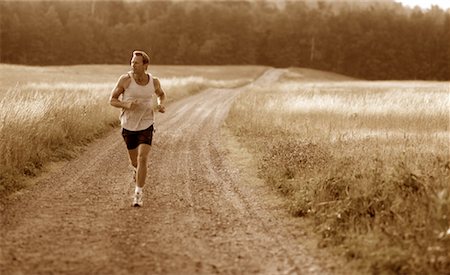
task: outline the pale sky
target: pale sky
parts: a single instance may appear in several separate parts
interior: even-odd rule
[[[422,8],[430,8],[432,4],[433,5],[438,5],[440,8],[445,10],[450,8],[450,0],[394,0],[397,2],[401,2],[404,6],[408,6],[413,7],[417,5],[418,6]]]

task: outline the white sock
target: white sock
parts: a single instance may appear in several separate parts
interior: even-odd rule
[[[138,187],[136,184],[135,193],[142,193],[142,187]]]

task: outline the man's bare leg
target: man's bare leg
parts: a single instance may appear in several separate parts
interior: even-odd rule
[[[130,162],[130,163],[135,171],[136,172],[138,164],[138,148],[136,148],[134,149],[128,150],[128,154]],[[136,181],[136,174],[138,173],[135,173],[134,176],[134,181]]]
[[[140,144],[137,149],[138,149],[137,160],[137,176],[136,183],[137,181],[137,186],[141,188],[144,187],[147,174],[147,171],[148,157],[151,147],[150,145],[146,144]]]
[[[134,150],[129,150],[129,154],[131,163],[132,163],[133,167],[136,167],[135,179],[136,183],[135,191],[134,193],[132,206],[137,207],[142,206],[143,202],[143,194],[142,189],[145,184],[145,180],[147,175],[147,169],[148,157],[151,147],[150,145],[145,144],[141,144]]]

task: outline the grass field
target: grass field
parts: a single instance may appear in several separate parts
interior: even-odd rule
[[[8,194],[25,186],[27,177],[35,175],[40,172],[46,163],[74,157],[87,143],[109,131],[113,127],[118,125],[119,110],[110,106],[108,101],[110,93],[120,75],[128,71],[130,66],[112,65],[95,65],[44,67],[36,67],[0,64],[0,141],[0,194]],[[167,94],[168,102],[196,93],[210,87],[234,87],[244,85],[261,74],[265,68],[253,66],[152,66],[148,69],[152,74],[159,77]]]
[[[450,96],[449,83],[429,82],[368,82],[355,80],[334,74],[302,69],[290,69],[281,80],[268,87],[252,85],[239,97],[229,114],[226,124],[239,139],[257,157],[260,177],[285,196],[292,215],[310,218],[321,239],[320,245],[344,253],[351,262],[374,274],[446,274],[450,268]],[[25,186],[28,178],[40,173],[48,162],[75,157],[83,149],[83,145],[106,133],[118,124],[118,109],[109,106],[108,97],[119,75],[127,71],[129,66],[108,65],[53,67],[32,67],[0,64],[0,176],[0,195],[8,194]],[[247,66],[152,66],[149,71],[159,77],[170,101],[194,94],[209,87],[229,87],[242,86],[261,74],[267,68]]]
[[[449,83],[429,82],[368,82],[325,76],[325,81],[306,82],[300,69],[295,69],[286,73],[283,80],[270,87],[250,86],[236,101],[226,122],[227,126],[256,157],[259,165],[259,176],[286,197],[292,215],[310,218],[321,239],[320,245],[344,253],[352,263],[371,274],[447,274],[450,269],[450,120],[450,92]]]

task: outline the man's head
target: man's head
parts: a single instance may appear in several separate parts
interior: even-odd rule
[[[143,51],[133,51],[133,53],[131,61],[131,68],[132,66],[134,72],[136,73],[140,73],[146,71],[150,60],[148,55]]]
[[[149,64],[150,60],[149,56],[143,51],[135,50],[137,51],[133,51],[133,56],[141,56],[143,60],[144,65],[145,64]]]

